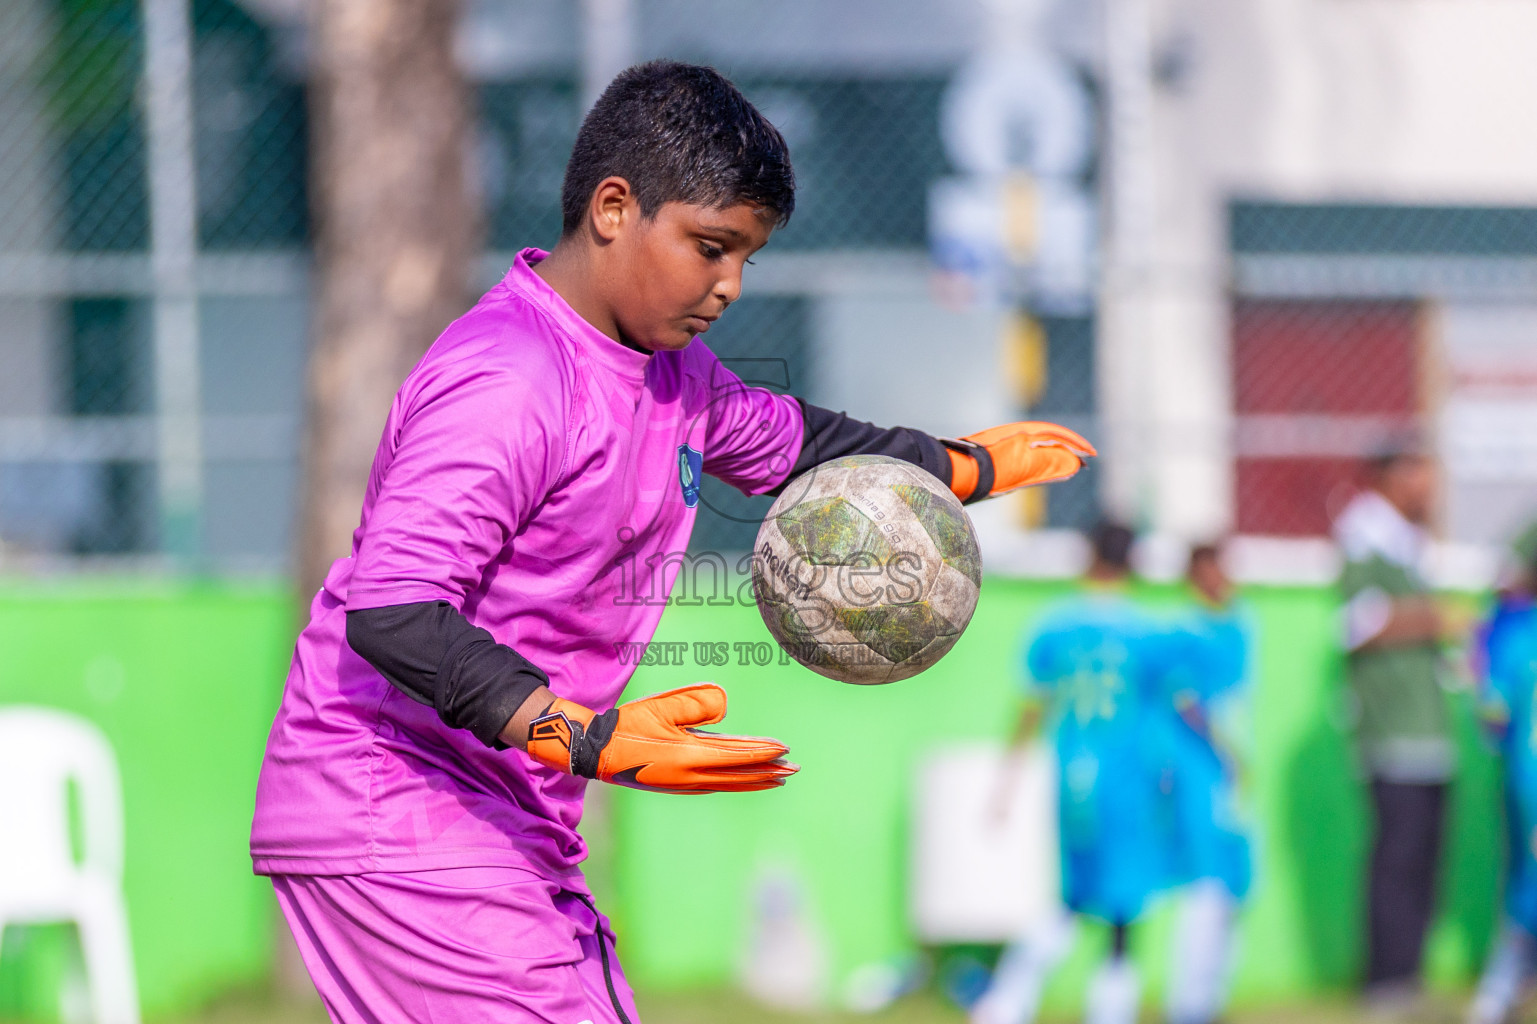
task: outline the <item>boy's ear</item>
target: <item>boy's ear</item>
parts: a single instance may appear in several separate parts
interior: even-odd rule
[[[638,212],[635,197],[627,180],[617,176],[611,176],[602,180],[594,190],[589,210],[593,230],[601,240],[607,242],[615,239],[629,220]]]

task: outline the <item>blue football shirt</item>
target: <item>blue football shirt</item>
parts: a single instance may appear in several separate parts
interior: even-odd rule
[[[1248,893],[1252,873],[1246,816],[1239,795],[1239,774],[1248,753],[1248,628],[1240,613],[1202,608],[1181,621],[1176,640],[1178,665],[1167,675],[1168,699],[1177,716],[1170,748],[1175,814],[1174,857],[1177,875],[1183,880],[1216,879],[1240,900]],[[1204,730],[1192,726],[1191,719],[1204,724]]]
[[[1166,699],[1169,673],[1179,664],[1176,634],[1124,596],[1106,591],[1066,603],[1050,612],[1033,634],[1026,657],[1027,689],[1046,704],[1059,766],[1059,817],[1065,901],[1071,909],[1120,924],[1137,917],[1148,899],[1170,881],[1168,781],[1170,726]]]

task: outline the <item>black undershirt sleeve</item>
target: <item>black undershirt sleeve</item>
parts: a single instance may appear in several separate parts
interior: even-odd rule
[[[830,411],[801,401],[804,426],[802,447],[795,464],[786,478],[786,482],[824,462],[849,455],[866,454],[884,455],[912,463],[932,474],[948,487],[952,478],[951,462],[945,446],[936,438],[921,431],[906,427],[884,428],[851,418],[844,413]],[[776,495],[783,489],[782,485],[768,493]]]
[[[488,631],[474,626],[446,601],[434,601],[347,611],[347,643],[405,695],[436,710],[441,720],[450,727],[467,729],[488,747],[507,748],[497,737],[513,715],[539,686],[548,684],[548,676],[512,648],[497,643]]]

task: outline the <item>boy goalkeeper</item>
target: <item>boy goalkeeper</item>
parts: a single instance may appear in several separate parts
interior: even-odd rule
[[[260,775],[251,847],[256,872],[269,876],[323,1001],[336,1022],[527,1020],[624,1024],[638,1019],[605,922],[594,909],[579,867],[586,851],[576,828],[589,778],[671,793],[775,788],[796,770],[779,741],[694,731],[723,719],[725,693],[706,683],[614,706],[631,673],[617,652],[652,637],[670,588],[695,517],[697,468],[755,495],[826,459],[863,452],[900,456],[934,473],[966,501],[1072,475],[1092,449],[1074,433],[1046,424],[1016,423],[953,441],[869,425],[739,382],[697,338],[739,296],[743,264],[793,212],[794,183],[784,139],[728,81],[709,68],[655,61],[620,74],[583,121],[563,182],[563,235],[552,253],[524,249],[504,279],[437,340],[403,383],[385,424],[350,555],[333,564],[299,639]],[[626,593],[624,565],[662,565],[655,593]]]

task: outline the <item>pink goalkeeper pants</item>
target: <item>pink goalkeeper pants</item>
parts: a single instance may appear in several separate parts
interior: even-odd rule
[[[509,1021],[551,1024],[640,1024],[633,998],[619,965],[608,926],[587,900],[535,874],[515,868],[456,868],[411,872],[332,876],[279,875],[272,878],[281,908],[328,1013],[336,1024],[499,1024]]]

